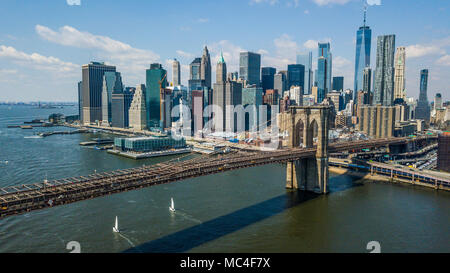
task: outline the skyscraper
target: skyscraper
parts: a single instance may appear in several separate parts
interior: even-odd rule
[[[318,62],[317,83],[317,97],[316,101],[317,103],[321,103],[326,96],[328,92],[328,85],[327,87],[328,81],[327,77],[328,73],[327,69],[328,67],[327,60],[324,56],[320,56]]]
[[[356,46],[355,65],[354,90],[355,96],[363,87],[363,75],[365,67],[370,67],[371,45],[371,38],[372,32],[369,26],[366,26],[366,7],[364,10],[364,21],[363,26],[360,27],[356,34]],[[356,96],[355,99],[356,102]]]
[[[275,75],[274,76],[274,89],[278,91],[278,94],[283,94],[283,93],[286,89],[286,77],[284,73],[279,72]]]
[[[398,47],[396,51],[395,57],[394,88],[394,100],[398,98],[400,98],[404,100],[406,100],[405,86],[405,59],[406,51],[405,47]]]
[[[147,123],[146,118],[147,114],[145,96],[145,89],[146,89],[144,84],[138,84],[136,89],[129,111],[129,127],[138,130],[143,130],[147,128]]]
[[[82,81],[79,81],[78,84],[78,109],[79,119],[81,123],[83,120],[82,114],[83,112],[83,104],[82,95],[83,97],[82,90]]]
[[[303,93],[304,88],[305,84],[304,85],[305,73],[305,66],[301,64],[292,64],[288,65],[288,75],[287,80],[288,84],[287,89],[289,89],[293,86],[297,86],[301,87],[301,92]]]
[[[331,50],[330,43],[319,43],[318,46],[318,54],[319,58],[323,56],[326,60],[327,67],[326,68],[326,85],[327,89],[326,92],[331,91],[329,90],[332,86],[332,55]]]
[[[332,90],[341,91],[343,91],[344,85],[344,77],[340,76],[338,77],[333,77],[333,83],[332,83],[333,85]]]
[[[102,96],[102,124],[106,125],[110,125],[112,121],[112,93],[122,93],[123,89],[121,74],[118,72],[108,72],[110,71],[104,73],[103,79]]]
[[[221,52],[221,56],[217,64],[216,71],[216,83],[221,83],[226,82],[227,78],[227,70],[225,61],[223,57],[223,55]]]
[[[128,91],[118,90],[112,93],[111,109],[112,115],[111,123],[112,127],[121,128],[129,128],[129,109],[132,102],[133,96],[134,94]]]
[[[160,113],[161,115],[161,90],[165,88],[167,84],[167,73],[165,69],[163,69],[162,65],[158,63],[151,64],[149,69],[146,70],[146,90],[145,94],[147,113],[147,128],[162,127]]]
[[[201,59],[200,74],[200,79],[205,81],[204,82],[206,87],[211,88],[211,66],[210,55],[208,50],[206,46],[205,45]]]
[[[298,54],[297,57],[297,64],[301,64],[305,66],[304,88],[303,93],[306,94],[311,94],[311,89],[313,85],[314,79],[313,79],[312,58],[312,53],[310,50],[308,53]]]
[[[241,78],[246,81],[248,85],[254,85],[260,86],[261,60],[261,55],[256,53],[250,52],[241,52],[240,55],[240,69],[239,73],[240,77]]]
[[[270,67],[262,67],[261,72],[262,72],[261,79],[262,87],[264,92],[268,89],[273,89],[274,87],[274,76],[276,73],[276,68]]]
[[[374,85],[374,104],[381,104],[385,106],[389,106],[393,105],[394,95],[393,97],[394,85],[394,62],[395,40],[395,35],[382,35],[378,36],[377,43],[377,52],[376,65]]]
[[[173,60],[172,69],[172,78],[173,86],[176,86],[181,85],[181,77],[180,62],[175,59]]]
[[[214,130],[218,132],[222,132],[225,130],[229,132],[231,131],[235,131],[237,122],[236,121],[233,113],[227,111],[228,106],[236,106],[242,104],[242,84],[234,81],[231,81],[227,79],[227,81],[219,81],[214,84],[214,93],[212,97],[212,103],[220,108],[222,115],[215,113],[215,119],[213,124]],[[225,59],[224,61],[222,56],[220,62],[224,63],[222,67],[226,66]],[[221,74],[221,71],[216,71],[216,74]],[[219,69],[218,65],[215,69]]]
[[[114,72],[116,71],[116,67],[114,66],[105,65],[104,63],[94,62],[90,63],[82,66],[82,95],[83,123],[86,124],[94,123],[94,122],[102,120],[102,97],[103,77],[105,72],[109,71]]]
[[[363,73],[363,81],[362,90],[368,93],[368,95],[371,91],[372,73],[372,69],[369,67],[365,67]]]
[[[416,113],[415,115],[416,119],[422,119],[428,122],[430,119],[430,106],[428,102],[427,94],[428,76],[428,69],[424,69],[420,71],[420,91],[418,103],[416,107]]]

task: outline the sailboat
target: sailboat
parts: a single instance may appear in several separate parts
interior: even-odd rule
[[[119,233],[120,231],[119,232],[118,222],[118,218],[116,215],[115,222],[115,226],[113,228],[113,232]]]
[[[175,210],[173,198],[171,198],[171,204],[169,208],[170,211],[175,212]]]

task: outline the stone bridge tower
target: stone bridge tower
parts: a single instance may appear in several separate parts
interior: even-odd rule
[[[286,112],[279,115],[279,127],[282,132],[288,131],[289,137],[288,148],[297,148],[301,147],[306,148],[317,147],[315,157],[302,159],[287,163],[287,180],[286,187],[290,189],[297,189],[314,192],[325,195],[328,191],[328,181],[329,177],[328,166],[328,142],[329,118],[331,111],[331,107],[327,105],[321,105],[317,106],[293,106]]]

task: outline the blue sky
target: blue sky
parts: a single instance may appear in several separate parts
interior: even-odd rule
[[[333,55],[333,76],[345,76],[345,88],[353,88],[353,80],[356,30],[362,23],[363,0],[201,0],[192,1],[172,0],[167,1],[153,0],[2,0],[0,12],[0,101],[34,101],[38,100],[75,101],[77,97],[77,83],[81,78],[81,65],[93,60],[106,62],[117,66],[117,70],[123,74],[124,83],[131,86],[145,82],[145,70],[151,62],[160,62],[171,73],[170,59],[177,58],[182,63],[182,81],[186,84],[188,77],[188,65],[196,56],[200,56],[204,45],[208,46],[212,56],[214,77],[216,61],[222,49],[229,71],[238,70],[239,51],[249,50],[261,53],[263,66],[273,66],[279,69],[286,69],[286,64],[295,63],[296,52],[312,50],[314,60],[317,55],[317,41],[330,41]],[[396,34],[396,46],[407,46],[406,77],[407,96],[418,96],[420,69],[429,68],[430,74],[428,94],[430,101],[436,92],[440,92],[446,100],[450,99],[450,0],[368,0],[372,5],[368,9],[368,24],[372,29],[372,69],[375,65],[376,37],[383,34]]]

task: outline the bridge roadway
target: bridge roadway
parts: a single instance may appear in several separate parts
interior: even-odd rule
[[[211,161],[211,157],[204,156],[183,161],[173,160],[153,165],[102,173],[96,173],[90,175],[56,180],[39,183],[0,188],[0,218],[32,211],[94,198],[121,192],[162,184],[169,183],[189,178],[208,175],[231,170],[275,163],[283,163],[300,159],[315,157],[316,147],[312,148],[303,148],[285,149],[268,152],[247,152],[218,156]],[[399,144],[420,139],[402,138],[393,138],[389,139],[379,139],[330,144],[328,148],[330,152],[334,152],[366,148],[374,148],[394,144]]]

